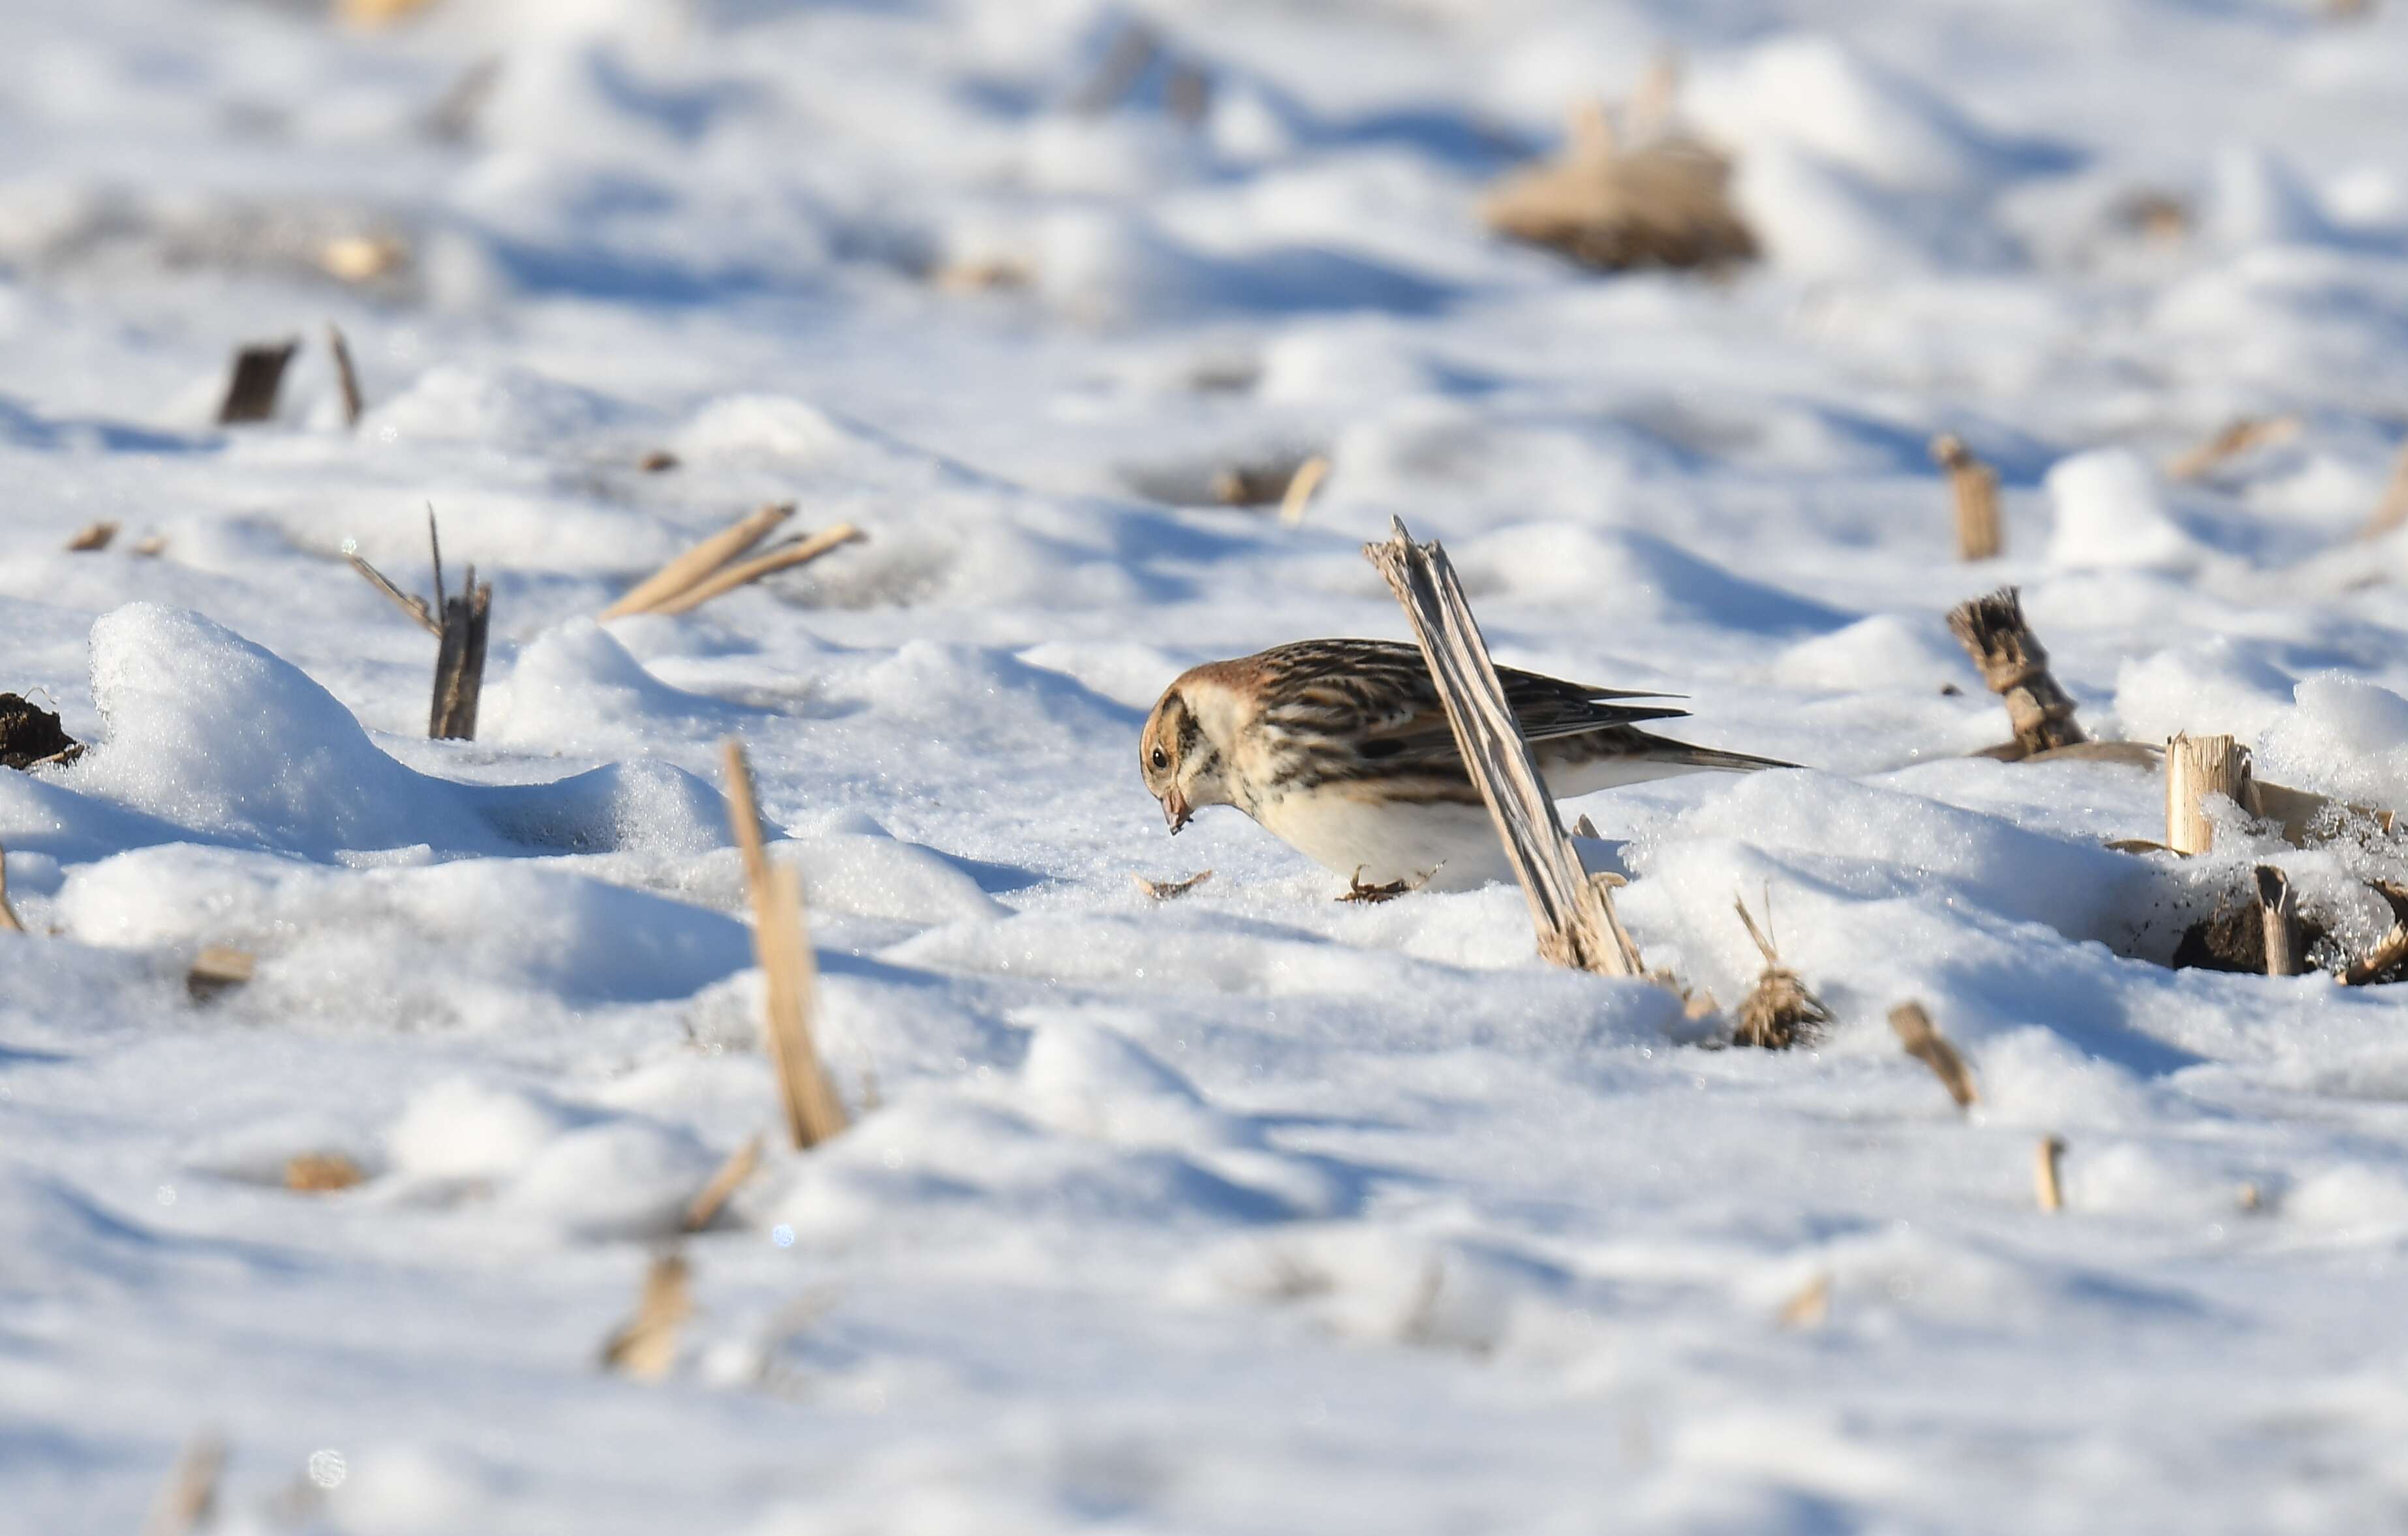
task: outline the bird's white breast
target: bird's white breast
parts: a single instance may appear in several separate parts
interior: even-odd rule
[[[1288,795],[1262,807],[1258,819],[1265,827],[1316,862],[1342,876],[1354,876],[1359,868],[1364,884],[1378,885],[1400,880],[1434,890],[1463,890],[1512,877],[1492,821],[1484,806],[1387,800],[1327,788]]]

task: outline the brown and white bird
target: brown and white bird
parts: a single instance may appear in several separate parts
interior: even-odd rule
[[[1291,642],[1253,655],[1197,666],[1178,677],[1154,706],[1140,742],[1140,768],[1174,835],[1205,806],[1231,804],[1309,857],[1365,887],[1465,889],[1510,876],[1495,827],[1467,771],[1421,652],[1411,644],[1359,639]],[[1498,667],[1503,691],[1551,792],[1559,798],[1698,770],[1743,771],[1797,765],[1673,741],[1636,729],[1636,723],[1686,715],[1680,708],[1609,702],[1665,696],[1589,686]]]

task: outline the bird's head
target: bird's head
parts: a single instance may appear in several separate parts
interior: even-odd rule
[[[1168,827],[1175,836],[1197,811],[1211,805],[1234,803],[1224,779],[1226,754],[1208,729],[1204,715],[1187,696],[1184,677],[1163,694],[1146,723],[1140,740],[1140,771],[1147,789],[1160,800]]]

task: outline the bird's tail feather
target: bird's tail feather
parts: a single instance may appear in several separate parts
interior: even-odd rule
[[[1778,768],[1796,768],[1803,766],[1792,762],[1752,754],[1698,746],[1651,736],[1648,755],[1651,759],[1702,770],[1727,771],[1749,771]]]

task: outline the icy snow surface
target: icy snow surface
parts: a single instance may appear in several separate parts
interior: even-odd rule
[[[180,1445],[212,1431],[229,1447],[214,1529],[248,1533],[1836,1532],[2375,1531],[2408,1519],[2408,1015],[2386,994],[2158,966],[2211,874],[2273,848],[2232,821],[2204,874],[2103,848],[2162,828],[2159,785],[2138,768],[1964,760],[2005,729],[1942,618],[1963,596],[2012,581],[2097,732],[2234,731],[2278,781],[2408,807],[2408,542],[2351,540],[2382,490],[2408,397],[2408,6],[2337,22],[2302,0],[1209,0],[1125,9],[1089,0],[449,0],[388,31],[348,30],[313,0],[20,0],[0,8],[0,687],[52,699],[88,756],[0,782],[8,893],[35,933],[0,943],[0,1531],[133,1531]],[[1142,711],[1182,667],[1304,636],[1404,632],[1359,546],[1396,515],[1451,547],[1502,660],[1689,697],[1688,739],[1811,763],[1812,771],[1660,782],[1581,801],[1635,873],[1621,905],[1648,957],[1734,1003],[1758,964],[1729,907],[1744,892],[1840,1022],[1816,1051],[1709,1051],[1662,991],[1545,969],[1511,888],[1341,907],[1333,879],[1226,810],[1169,842],[1133,762]],[[1483,233],[1478,193],[1674,48],[1686,118],[1727,147],[1769,259],[1726,280],[1587,274]],[[816,925],[824,1050],[858,1125],[807,1156],[778,1151],[686,1255],[696,1310],[658,1385],[596,1366],[694,1189],[776,1113],[716,743],[741,735]],[[344,567],[345,545],[424,590],[426,504],[496,594],[481,739],[424,740],[433,641]],[[870,539],[681,618],[593,619],[676,549],[769,499]],[[1951,429],[2002,472],[2010,553],[1960,567],[1927,441]],[[231,348],[306,338],[273,423],[209,425]],[[2363,940],[2384,921],[2344,875],[2398,863],[2384,848],[2283,854],[2320,920]],[[1304,524],[1206,504],[1217,471],[1333,457]],[[1160,58],[1107,110],[1074,105],[1137,14],[1210,83],[1201,121]],[[1883,1022],[1912,996],[1964,1047],[1985,1101],[1961,1117]],[[2301,430],[2186,484],[2162,465],[2237,415],[2286,413]],[[196,1005],[182,972],[204,944],[254,951],[253,983]],[[319,326],[348,332],[371,409],[347,434]],[[368,1178],[335,1195],[283,1189],[296,1154],[342,1154]],[[2033,1208],[2032,1146],[2063,1136],[2065,1213]],[[2183,199],[2191,233],[2152,240],[2130,211],[2141,192]],[[125,525],[107,552],[63,549],[95,519]],[[1133,884],[1217,871],[1171,904]]]

